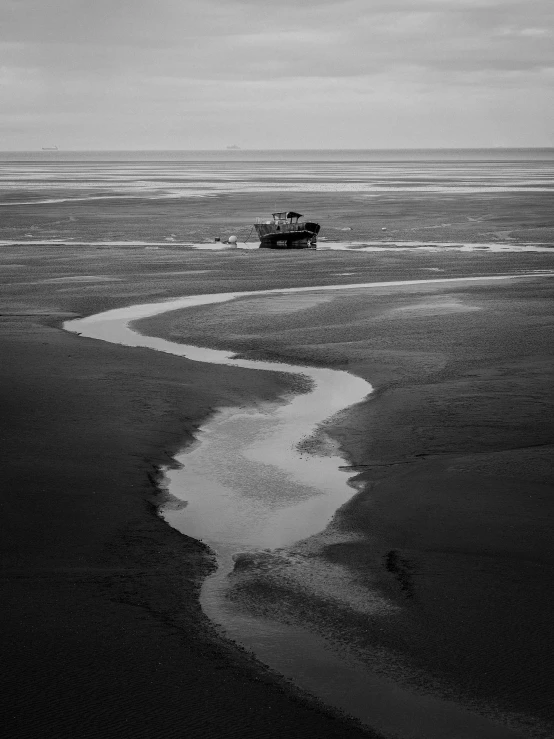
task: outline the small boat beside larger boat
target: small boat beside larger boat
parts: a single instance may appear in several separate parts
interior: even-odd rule
[[[291,249],[316,248],[317,236],[321,226],[315,222],[301,221],[302,215],[292,211],[275,213],[271,214],[274,220],[265,222],[258,221],[254,226],[260,240],[260,248]]]

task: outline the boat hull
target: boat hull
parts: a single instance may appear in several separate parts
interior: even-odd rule
[[[316,249],[317,235],[320,228],[319,224],[311,223],[309,224],[283,224],[278,228],[273,224],[256,224],[255,228],[260,239],[260,248],[283,249]]]
[[[316,248],[316,236],[309,232],[297,232],[293,234],[284,234],[282,233],[265,235],[261,239],[260,248],[283,249],[297,249]]]

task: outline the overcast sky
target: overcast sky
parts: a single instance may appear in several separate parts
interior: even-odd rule
[[[0,150],[58,145],[62,149],[186,149],[221,148],[233,144],[246,148],[350,148],[507,146],[554,146],[554,0],[0,0]]]

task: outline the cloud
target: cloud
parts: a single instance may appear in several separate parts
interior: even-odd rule
[[[322,128],[338,134],[342,111],[370,113],[371,105],[378,105],[380,115],[393,122],[394,135],[414,145],[412,119],[429,120],[439,112],[445,127],[461,110],[469,107],[484,131],[499,109],[506,113],[505,96],[512,95],[512,114],[519,122],[513,140],[523,144],[524,120],[528,119],[528,143],[545,136],[543,117],[552,114],[548,101],[552,86],[554,11],[552,0],[316,0],[270,2],[260,0],[86,0],[3,0],[0,7],[0,106],[11,127],[7,141],[14,142],[13,121],[19,116],[28,131],[34,108],[38,130],[48,116],[65,120],[84,122],[95,116],[111,121],[95,127],[104,144],[122,141],[122,132],[133,119],[153,144],[170,129],[177,130],[176,115],[186,117],[192,143],[216,145],[222,125],[208,117],[220,114],[239,128],[241,115],[268,127],[280,141],[282,132],[269,115],[297,121],[288,146],[293,146],[295,135],[323,142],[327,134],[314,137],[313,124],[298,122],[299,106],[307,99]],[[341,121],[361,139],[361,127]],[[452,144],[460,140],[461,132],[453,134]]]
[[[461,69],[485,67],[514,69],[545,65],[553,60],[550,36],[554,27],[554,8],[549,0],[528,0],[524,3],[507,0],[390,0],[386,2],[307,0],[300,5],[221,0],[206,0],[202,3],[173,0],[78,0],[10,0],[0,13],[0,40],[24,45],[31,62],[54,68],[81,66],[95,71],[109,66],[114,73],[135,63],[141,68],[141,57],[156,68],[176,67],[204,78],[259,78],[266,66],[268,78],[275,74],[309,77],[323,73],[332,76],[354,75],[403,63]]]

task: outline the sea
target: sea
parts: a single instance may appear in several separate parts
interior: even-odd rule
[[[0,206],[13,207],[25,205],[102,200],[154,200],[211,198],[229,194],[247,193],[356,193],[368,195],[395,193],[447,194],[554,193],[554,149],[381,150],[153,151],[115,151],[72,152],[56,151],[0,152]]]

